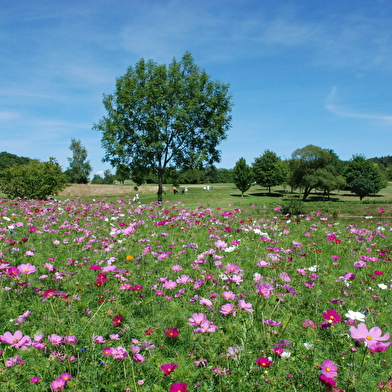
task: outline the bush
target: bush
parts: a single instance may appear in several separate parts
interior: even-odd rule
[[[49,196],[56,194],[67,186],[67,179],[56,160],[53,158],[46,162],[41,162],[34,160],[31,163],[22,165],[15,165],[0,172],[0,189],[10,198],[25,197],[31,199],[44,199]]]

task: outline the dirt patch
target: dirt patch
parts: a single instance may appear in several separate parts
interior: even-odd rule
[[[78,197],[79,196],[125,196],[125,195],[133,197],[135,194],[134,186],[109,185],[91,184],[72,184],[58,194],[64,196]],[[157,185],[144,185],[139,187],[138,192],[139,194],[156,193],[157,191]],[[169,190],[168,188],[164,190]]]

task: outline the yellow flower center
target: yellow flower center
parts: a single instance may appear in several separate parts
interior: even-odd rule
[[[332,370],[331,369],[327,367],[325,370],[328,372]]]
[[[373,340],[372,335],[371,337],[370,335],[365,338],[368,340]]]

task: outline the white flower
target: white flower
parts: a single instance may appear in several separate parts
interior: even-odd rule
[[[316,272],[318,270],[318,266],[316,265],[310,267],[308,268],[304,268],[311,272]]]
[[[364,322],[365,320],[365,315],[359,312],[354,312],[356,311],[349,310],[345,315],[348,319],[355,320],[360,322]]]
[[[388,288],[388,286],[382,283],[380,284],[378,284],[378,286],[379,288],[384,290]]]
[[[281,354],[281,358],[285,359],[290,357],[291,356],[291,352],[285,351]]]
[[[237,246],[232,246],[225,248],[224,251],[230,253],[228,252],[232,252],[237,249]]]
[[[313,349],[314,347],[314,345],[310,343],[304,343],[305,348],[309,350]]]
[[[2,218],[7,221],[11,221],[11,219],[5,216]]]

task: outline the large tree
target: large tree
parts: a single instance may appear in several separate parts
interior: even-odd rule
[[[233,169],[233,177],[235,186],[241,191],[241,197],[250,188],[253,182],[253,176],[252,167],[248,166],[244,158],[240,158],[236,163]]]
[[[289,183],[292,188],[301,188],[303,191],[303,200],[306,200],[312,190],[316,188],[322,189],[327,193],[331,190],[340,187],[342,183],[342,178],[337,176],[336,168],[337,169],[339,160],[337,156],[332,150],[324,149],[320,147],[312,145],[308,145],[300,149],[295,150],[289,163],[290,170],[289,177]],[[336,178],[336,183],[332,184],[329,181],[333,178],[327,173],[332,173]]]
[[[271,192],[271,187],[274,186],[279,185],[285,182],[287,178],[287,167],[280,157],[279,158],[275,152],[269,150],[265,150],[263,154],[259,157],[255,159],[252,165],[255,180],[258,185],[268,188],[270,194]]]
[[[169,65],[159,65],[151,60],[146,61],[142,59],[133,67],[129,67],[125,75],[117,79],[115,92],[104,96],[103,102],[107,113],[93,128],[102,132],[102,146],[105,151],[103,161],[110,162],[115,168],[120,163],[129,165],[133,177],[146,175],[152,171],[156,173],[158,180],[158,202],[162,201],[164,172],[170,167],[183,168],[201,167],[205,164],[209,165],[220,160],[220,153],[216,147],[224,139],[230,127],[232,103],[228,85],[220,82],[211,80],[209,75],[195,64],[191,54],[187,51],[180,61],[173,60]]]
[[[92,170],[91,164],[87,159],[87,149],[82,145],[81,141],[74,138],[72,138],[70,147],[69,147],[72,153],[72,158],[67,158],[69,162],[69,168],[65,172],[69,182],[71,183],[84,184],[88,183],[88,178]]]
[[[366,196],[373,194],[375,194],[387,186],[387,182],[378,165],[370,160],[367,160],[363,155],[354,155],[348,164],[345,175],[347,183],[347,187],[351,192],[356,194],[361,200]]]

